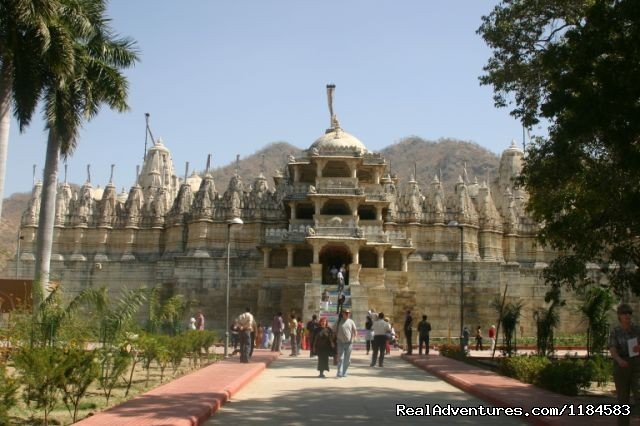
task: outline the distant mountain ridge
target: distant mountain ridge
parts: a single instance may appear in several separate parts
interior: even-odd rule
[[[400,188],[416,173],[416,179],[423,191],[436,175],[440,178],[446,191],[451,190],[459,178],[466,170],[467,178],[472,182],[476,179],[480,182],[493,180],[497,175],[500,157],[475,143],[448,138],[444,138],[437,141],[428,141],[416,136],[409,136],[377,152],[387,160],[391,174],[398,175]],[[285,142],[273,142],[251,155],[211,171],[218,192],[223,193],[226,189],[230,179],[237,169],[246,184],[252,183],[262,172],[269,181],[269,186],[273,188],[273,177],[278,169],[283,169],[288,155],[300,156],[304,150]],[[16,193],[4,200],[0,233],[4,236],[0,241],[0,271],[3,271],[7,260],[15,255],[17,238],[21,215],[26,209],[30,197],[30,193]],[[11,276],[11,271],[5,271],[4,275]]]

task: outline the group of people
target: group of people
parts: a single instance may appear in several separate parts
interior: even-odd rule
[[[483,340],[482,328],[479,324],[476,329],[475,334],[475,351],[484,351]],[[492,324],[488,331],[488,336],[490,344],[489,350],[493,351],[495,349],[496,339],[496,326]],[[470,338],[470,333],[468,327],[464,326],[462,334],[462,345],[467,352],[470,348],[469,344]]]

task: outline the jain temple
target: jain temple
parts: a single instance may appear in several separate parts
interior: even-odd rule
[[[491,302],[506,293],[507,300],[523,300],[520,334],[535,335],[533,311],[544,305],[545,285],[540,273],[554,253],[536,243],[537,226],[525,212],[528,194],[512,182],[521,170],[524,153],[513,144],[502,153],[498,176],[493,182],[470,182],[463,169],[455,187],[444,187],[436,174],[431,181],[417,182],[414,176],[400,188],[396,177],[389,174],[388,164],[381,155],[368,150],[365,143],[343,129],[333,111],[333,86],[328,86],[330,125],[325,131],[319,122],[319,135],[299,158],[292,156],[271,177],[231,175],[228,182],[214,182],[208,167],[201,175],[178,177],[169,148],[157,140],[148,151],[143,165],[129,193],[118,193],[111,181],[102,189],[93,188],[89,180],[76,192],[65,182],[58,187],[51,278],[62,283],[66,293],[74,294],[88,287],[109,287],[112,292],[127,288],[160,287],[165,295],[181,294],[207,318],[207,328],[224,331],[227,282],[232,318],[249,305],[259,321],[269,321],[276,311],[301,313],[305,322],[318,311],[323,288],[336,288],[331,268],[346,265],[347,289],[355,322],[362,328],[368,309],[387,314],[400,330],[405,310],[412,309],[415,319],[426,313],[433,326],[432,336],[457,336],[460,329],[460,305],[462,301],[465,326],[488,328],[498,317]],[[20,276],[33,277],[41,184],[37,183],[21,224]],[[573,333],[585,328],[574,312],[566,308],[562,314],[561,332]]]

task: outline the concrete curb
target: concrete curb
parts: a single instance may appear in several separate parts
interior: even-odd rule
[[[570,397],[557,394],[517,380],[471,366],[466,363],[437,355],[432,355],[425,358],[403,354],[402,359],[428,372],[452,385],[497,407],[523,408],[530,411],[532,407],[562,407],[567,404],[580,405],[593,404],[594,402],[581,397]],[[615,424],[617,418],[596,416],[584,417],[571,417],[566,414],[561,416],[522,416],[521,419],[534,426],[582,425],[587,417],[590,426]]]

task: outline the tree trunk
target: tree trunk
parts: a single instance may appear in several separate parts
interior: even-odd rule
[[[0,71],[0,220],[2,217],[2,207],[4,195],[4,189],[6,170],[6,164],[9,139],[9,132],[11,121],[11,93],[12,79],[11,66],[6,62],[4,62]]]
[[[49,130],[44,171],[41,203],[38,226],[36,248],[35,273],[33,288],[33,299],[34,313],[49,293],[50,271],[50,266],[55,215],[55,206],[57,187],[57,179],[60,150],[60,145],[58,139],[54,130],[50,129]]]

